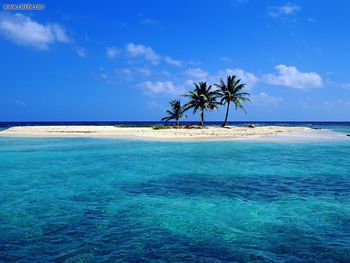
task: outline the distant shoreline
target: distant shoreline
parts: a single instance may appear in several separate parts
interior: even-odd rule
[[[89,125],[97,126],[120,125],[126,124],[144,125],[142,124],[150,125],[165,124],[161,121],[105,121],[82,121],[76,120],[78,121],[0,121],[0,127],[21,126],[61,126],[65,125],[86,126],[91,126]],[[275,121],[263,121],[250,120],[246,121],[227,121],[229,126],[236,125],[240,126],[241,125],[251,124],[264,125],[272,125],[286,124],[290,125],[297,124],[310,124],[314,125],[321,124],[341,124],[348,125],[350,124],[350,120],[348,121],[285,121],[281,120]],[[217,121],[206,121],[206,126],[217,126],[223,123],[218,119]],[[189,124],[194,125],[198,125],[198,121],[192,121],[184,120],[180,123],[184,125]],[[176,124],[173,122],[169,122],[169,124]]]
[[[187,129],[181,128],[153,129],[150,127],[127,127],[105,126],[76,126],[67,125],[63,126],[23,126],[13,127],[0,131],[0,137],[59,137],[63,138],[70,137],[95,138],[128,139],[170,141],[209,141],[232,140],[244,140],[249,139],[264,141],[287,141],[291,142],[304,141],[344,139],[350,139],[345,136],[337,133],[324,130],[316,130],[308,127],[276,126],[259,126],[253,127],[231,126],[224,128],[217,126],[209,126],[203,129],[191,128]]]

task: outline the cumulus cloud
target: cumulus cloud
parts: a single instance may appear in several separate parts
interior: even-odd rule
[[[14,14],[0,14],[0,34],[19,45],[30,46],[40,50],[47,50],[49,47],[49,45],[58,42],[67,43],[71,41],[64,29],[61,25],[54,23],[42,24],[33,20],[29,17],[18,13]]]
[[[317,111],[324,110],[326,109],[328,113],[328,111],[334,109],[338,109],[345,110],[346,113],[348,109],[349,111],[350,109],[350,101],[348,100],[337,99],[335,100],[318,101],[307,99],[309,100],[299,100],[298,103],[299,106],[305,109]]]
[[[153,26],[161,26],[161,25],[160,21],[144,16],[145,15],[141,13],[139,14],[138,14],[140,18],[140,24],[144,25]]]
[[[160,62],[164,62],[170,65],[176,66],[180,66],[182,65],[181,61],[180,61],[169,56],[162,56],[153,50],[151,47],[140,44],[130,43],[129,43],[123,48],[119,48],[114,46],[108,47],[106,49],[106,54],[108,58],[114,58],[122,54],[126,55],[130,58],[140,58],[150,62],[154,65],[158,65]]]
[[[20,106],[24,107],[27,106],[27,103],[23,101],[19,100],[16,100],[15,103]]]
[[[236,68],[230,69],[232,68],[227,68],[224,70],[219,71],[218,76],[219,74],[219,78],[223,78],[221,79],[225,80],[227,75],[233,75],[237,76],[238,79],[241,79],[241,82],[246,84],[248,89],[254,86],[258,83],[259,79],[256,75],[250,72],[245,71],[242,69]]]
[[[265,92],[261,92],[258,94],[254,95],[251,97],[251,101],[255,104],[261,106],[269,106],[276,107],[280,105],[284,100],[282,97],[278,97],[270,95]]]
[[[275,85],[305,90],[309,89],[322,87],[323,84],[321,76],[315,72],[301,72],[294,66],[278,65],[274,67],[276,68],[277,74],[267,74],[263,76],[266,83],[273,85]]]
[[[342,86],[341,87],[345,89],[349,89],[350,91],[350,83],[344,83],[340,85]]]
[[[228,75],[234,75],[241,80],[241,82],[246,84],[248,89],[252,88],[260,83],[264,83],[272,85],[287,87],[303,90],[322,87],[323,83],[322,77],[316,72],[301,72],[294,66],[280,65],[276,65],[275,68],[276,72],[263,75],[257,75],[239,68],[227,68],[219,71],[215,74],[210,74],[205,70],[201,68],[191,68],[185,71],[184,73],[188,78],[185,83],[189,85],[197,81],[206,81],[210,83],[217,83],[221,77],[224,81]],[[348,88],[349,86],[345,84],[341,87]]]
[[[145,79],[153,74],[153,72],[147,68],[143,67],[129,67],[131,68],[125,67],[115,68],[112,70],[107,70],[102,67],[101,66],[98,72],[93,72],[92,75],[97,79],[102,80],[108,84],[114,85],[118,85],[122,84],[126,82],[136,81],[140,82],[140,81]]]
[[[135,71],[145,76],[149,76],[153,74],[152,73],[151,70],[150,70],[146,68],[136,68]]]
[[[295,66],[277,65],[275,67],[276,73],[272,73],[263,75],[258,77],[253,73],[244,70],[239,68],[227,68],[218,72],[218,77],[225,79],[227,75],[236,75],[243,83],[247,84],[247,88],[253,87],[259,83],[262,82],[272,85],[282,86],[304,90],[315,88],[322,87],[323,83],[321,76],[315,72],[302,72],[298,70]]]
[[[133,73],[131,69],[127,68],[117,68],[113,70],[115,71],[113,72],[115,72],[117,76],[119,81],[123,81],[124,80],[129,81],[133,80]]]
[[[228,57],[224,56],[222,57],[220,57],[220,61],[226,63],[232,63],[232,59]]]
[[[168,56],[166,56],[165,55],[164,60],[166,63],[171,65],[178,66],[178,67],[181,66],[181,62],[180,61],[175,59]]]
[[[341,107],[345,107],[349,109],[350,109],[350,101],[344,100],[339,99],[339,100],[336,101],[336,105],[339,105]]]
[[[146,95],[153,96],[166,95],[170,95],[175,96],[183,94],[185,90],[182,86],[178,86],[176,85],[171,81],[157,81],[153,82],[149,81],[145,81],[145,82],[139,84],[138,86]]]
[[[116,57],[121,54],[122,50],[116,47],[112,46],[111,47],[107,47],[106,49],[106,53],[107,57],[112,59]]]
[[[87,53],[86,49],[84,48],[78,47],[80,48],[76,48],[75,50],[77,53],[79,57],[84,58],[86,57]]]
[[[139,44],[130,43],[126,45],[126,53],[132,57],[142,57],[146,60],[150,61],[151,63],[155,65],[159,64],[159,62],[161,58],[151,47],[143,46],[145,45]]]
[[[300,6],[291,3],[287,3],[287,4],[279,6],[272,6],[268,7],[268,14],[272,17],[276,18],[281,17],[287,17],[295,14],[301,10]]]
[[[208,76],[209,75],[208,72],[200,68],[192,68],[187,70],[186,69],[185,73],[188,77],[193,78],[199,80],[205,80]]]
[[[217,83],[220,79],[221,78],[226,81],[226,77],[229,75],[234,75],[241,79],[243,83],[247,84],[247,87],[250,88],[254,86],[258,83],[259,79],[257,76],[250,72],[244,71],[243,69],[227,68],[223,70],[219,70],[216,74],[210,74],[205,70],[201,68],[197,67],[198,68],[191,68],[185,71],[184,73],[188,78],[185,82],[186,87],[187,86],[193,86],[193,82],[202,81],[206,81],[210,84]]]
[[[157,20],[151,19],[146,17],[142,17],[142,19],[140,21],[141,24],[146,25],[150,25],[155,26],[155,25],[159,26],[161,23]]]
[[[248,2],[250,0],[231,0],[230,2],[233,7],[236,7],[240,5]]]

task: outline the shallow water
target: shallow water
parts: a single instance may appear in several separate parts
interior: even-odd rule
[[[244,262],[350,262],[350,142],[312,143],[286,144],[282,143],[208,142],[196,143],[128,141],[100,139],[46,139],[0,138],[0,261],[46,262],[51,261],[65,262],[128,261],[211,262],[215,261]]]

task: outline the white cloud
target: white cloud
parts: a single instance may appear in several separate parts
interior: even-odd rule
[[[341,82],[335,81],[331,79],[324,79],[323,84],[325,85],[323,86],[338,88],[340,87],[341,88],[350,90],[350,82]],[[327,75],[331,75],[335,74],[335,72],[326,72]]]
[[[114,69],[114,71],[116,74],[119,83],[123,81],[130,81],[134,78],[132,70],[128,68],[118,68]]]
[[[180,61],[169,56],[161,56],[150,47],[141,44],[129,43],[122,49],[113,46],[109,47],[106,48],[106,54],[108,58],[114,58],[118,56],[123,53],[128,56],[132,58],[141,58],[152,63],[153,65],[157,65],[162,61],[168,64],[175,66],[180,66],[182,65],[181,61]]]
[[[269,106],[276,107],[280,105],[284,100],[282,97],[278,97],[270,95],[264,92],[260,92],[259,94],[254,95],[251,97],[251,101],[256,105],[263,106]]]
[[[136,79],[138,77],[147,77],[151,75],[152,75],[152,71],[146,68],[115,68],[114,71],[116,73],[119,80],[120,81],[126,80],[129,81]]]
[[[236,7],[240,5],[248,2],[250,0],[230,0],[231,5],[234,7]]]
[[[194,84],[195,81],[190,79],[186,80],[185,79],[184,85],[188,88],[193,88]]]
[[[185,80],[185,86],[193,86],[193,82],[202,81],[207,81],[209,84],[218,83],[220,79],[226,80],[227,76],[230,75],[235,75],[240,79],[241,79],[243,83],[247,84],[248,89],[254,86],[258,83],[259,79],[259,78],[252,73],[250,72],[245,71],[241,69],[237,69],[227,68],[223,70],[218,71],[216,74],[210,74],[205,70],[201,68],[197,67],[199,68],[191,68],[187,70],[184,72],[187,77],[189,77],[189,79]]]
[[[130,43],[126,45],[126,53],[132,57],[142,57],[147,60],[151,62],[152,64],[157,65],[159,62],[161,58],[151,47],[149,47],[139,44]]]
[[[243,83],[247,85],[247,88],[250,88],[254,86],[258,83],[259,79],[256,75],[250,72],[245,71],[242,69],[237,68],[235,69],[227,68],[227,69],[219,71],[218,76],[219,74],[219,78],[221,78],[224,80],[226,79],[227,75],[234,75],[238,77],[238,79],[241,79],[241,83]]]
[[[272,17],[276,18],[281,17],[285,17],[290,16],[295,14],[301,10],[300,6],[291,3],[287,3],[287,4],[280,6],[272,6],[268,7],[268,14]]]
[[[340,106],[341,107],[343,107],[350,108],[350,101],[347,101],[345,100],[340,99],[336,101],[336,104]]]
[[[349,110],[350,108],[350,101],[340,99],[336,100],[316,101],[312,100],[308,99],[310,100],[299,100],[298,102],[299,106],[305,109],[317,111],[322,110],[327,110],[328,113],[330,111],[328,110],[336,109]]]
[[[140,22],[141,24],[146,25],[150,25],[155,26],[155,25],[159,26],[160,24],[161,23],[157,20],[152,19],[145,17],[143,17]]]
[[[18,13],[14,14],[0,14],[0,33],[6,38],[14,42],[19,45],[31,46],[37,49],[41,50],[45,50],[49,48],[49,45],[58,42],[67,43],[71,41],[67,35],[64,29],[59,24],[53,23],[44,25],[37,22],[33,20],[29,17]]]
[[[224,57],[220,57],[220,61],[223,62],[228,63],[232,63],[232,59],[228,58],[230,57],[222,56]]]
[[[350,91],[350,83],[344,83],[340,85],[342,86],[341,87],[345,89],[349,89]]]
[[[57,40],[58,42],[62,42],[67,43],[71,41],[69,37],[67,35],[64,29],[59,25],[55,23],[53,24],[49,24],[47,27],[51,32],[53,36],[53,38]]]
[[[159,73],[162,75],[166,77],[172,76],[171,75],[171,73],[169,71],[163,70]]]
[[[107,57],[112,59],[116,57],[121,54],[122,51],[120,51],[122,50],[116,47],[112,46],[111,47],[107,47],[106,49],[106,53]]]
[[[208,72],[200,68],[192,68],[187,70],[186,69],[185,74],[189,77],[194,78],[198,80],[203,80],[207,78],[208,76]]]
[[[142,89],[145,94],[150,96],[167,95],[177,96],[178,95],[184,94],[185,91],[183,87],[174,85],[173,82],[169,81],[163,81],[165,82],[160,81],[150,82],[152,81],[147,81],[142,83],[141,83],[137,86],[141,89]]]
[[[207,81],[210,83],[217,83],[221,77],[224,81],[228,75],[234,75],[241,80],[242,83],[246,84],[248,90],[253,87],[262,82],[267,84],[287,87],[305,90],[313,88],[318,88],[323,86],[323,81],[321,77],[318,73],[314,72],[302,72],[298,70],[295,66],[277,65],[275,68],[277,72],[258,76],[251,72],[249,72],[239,68],[228,68],[221,70],[216,74],[210,74],[205,70],[201,68],[190,68],[184,72],[187,77],[190,77],[185,81],[188,85],[194,82],[199,81]],[[341,86],[346,88],[350,87],[345,84]]]
[[[159,26],[161,25],[160,21],[144,16],[145,15],[141,13],[139,14],[138,14],[140,18],[140,24],[144,25],[155,26]]]
[[[128,25],[125,23],[120,21],[116,21],[115,24],[120,27],[124,28],[128,28]]]
[[[152,74],[151,70],[150,70],[146,68],[137,68],[134,70],[141,74],[145,76],[150,76]]]
[[[274,67],[276,68],[277,74],[268,74],[263,76],[265,81],[269,84],[305,90],[313,88],[319,88],[323,85],[321,76],[315,72],[301,72],[294,66],[278,65]]]
[[[189,60],[186,62],[190,65],[194,66],[202,64],[200,61]]]
[[[168,56],[166,56],[165,55],[164,60],[166,63],[171,65],[178,66],[178,67],[181,66],[181,62],[180,61],[175,59]]]
[[[278,65],[274,67],[278,73],[273,74],[272,73],[257,77],[254,73],[248,72],[242,69],[236,68],[227,68],[218,72],[218,77],[216,78],[221,78],[225,79],[227,75],[236,75],[243,83],[247,84],[248,89],[254,86],[260,82],[264,82],[273,85],[288,87],[305,90],[312,88],[322,87],[323,83],[321,76],[315,72],[303,72],[299,71],[295,66]],[[209,79],[213,79],[212,77]]]
[[[78,47],[80,48],[76,48],[75,50],[77,53],[79,57],[84,58],[86,57],[87,53],[86,49],[84,48]]]
[[[27,103],[24,102],[19,100],[16,100],[15,103],[20,106],[24,107],[27,106]]]

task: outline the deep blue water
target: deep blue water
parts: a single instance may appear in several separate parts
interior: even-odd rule
[[[164,122],[156,121],[34,121],[28,122],[22,121],[24,122],[0,122],[0,127],[4,128],[14,126],[43,125],[151,125],[164,124]],[[310,122],[300,121],[286,121],[244,121],[238,122],[228,121],[227,124],[230,125],[244,125],[253,123],[259,125],[273,125],[296,126],[304,126],[319,127],[323,128],[328,127],[350,127],[350,122],[324,122],[314,121]],[[205,125],[221,125],[223,121],[207,121]],[[198,124],[198,121],[182,121],[181,124]],[[168,123],[173,123],[172,121]]]
[[[321,143],[213,142],[162,142],[69,138],[0,138],[0,261],[27,262],[152,262],[156,261],[183,262],[350,262],[350,141]],[[350,132],[349,126],[334,124],[317,125],[344,132]]]

